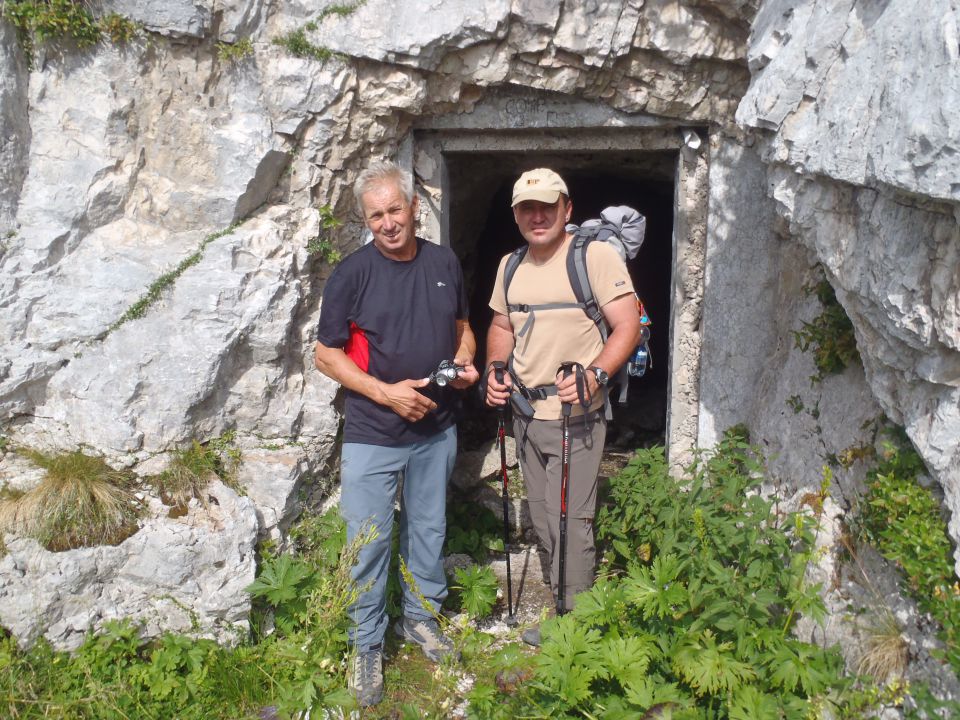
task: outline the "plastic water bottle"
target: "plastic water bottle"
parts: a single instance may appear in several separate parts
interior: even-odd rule
[[[649,358],[649,350],[646,342],[638,345],[628,362],[628,366],[627,371],[629,376],[636,377],[642,377],[645,373],[648,366]]]

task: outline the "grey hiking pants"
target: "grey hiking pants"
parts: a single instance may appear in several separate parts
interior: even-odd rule
[[[417,443],[395,447],[350,443],[343,443],[341,470],[342,489],[341,512],[346,522],[348,542],[371,525],[378,530],[378,535],[361,549],[352,576],[358,587],[364,588],[350,610],[355,625],[349,632],[351,644],[363,649],[382,643],[387,628],[386,589],[390,561],[395,499],[401,471],[404,475],[400,521],[400,553],[431,608],[426,608],[410,588],[403,582],[403,607],[405,617],[417,620],[431,618],[431,612],[438,612],[448,591],[441,557],[446,528],[446,489],[456,456],[457,442],[456,426],[451,427]]]
[[[567,514],[567,546],[565,576],[565,609],[572,609],[575,594],[590,588],[593,584],[596,558],[593,526],[597,500],[597,478],[606,434],[606,421],[602,410],[586,415],[569,419],[570,449]],[[541,543],[548,553],[551,561],[550,574],[551,588],[556,599],[559,586],[559,541],[561,469],[562,421],[529,419],[515,414],[514,431],[532,520]]]

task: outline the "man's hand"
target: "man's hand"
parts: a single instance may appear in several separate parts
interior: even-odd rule
[[[457,378],[448,384],[455,389],[464,389],[476,383],[479,379],[479,373],[470,359],[462,358],[455,358],[454,363],[462,368],[458,373]]]
[[[417,380],[405,380],[391,384],[383,383],[381,388],[383,395],[383,404],[407,421],[414,422],[421,420],[427,413],[433,411],[437,407],[436,403],[420,393],[415,389],[425,387],[430,383],[429,377]]]
[[[488,371],[485,402],[488,406],[497,407],[505,405],[509,399],[512,386],[512,379],[509,373],[504,372],[503,377],[503,383],[498,382],[494,368],[490,367]]]
[[[572,373],[564,379],[559,372],[556,377],[557,391],[558,397],[562,403],[571,404],[580,404],[580,398],[577,391],[576,382],[576,374]],[[583,374],[583,383],[586,393],[584,398],[589,404],[595,398],[600,391],[600,387],[596,379],[595,373],[587,367]]]

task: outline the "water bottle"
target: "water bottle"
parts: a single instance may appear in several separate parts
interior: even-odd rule
[[[642,377],[645,373],[648,365],[649,357],[649,350],[646,342],[638,345],[628,362],[627,372],[630,377]]]

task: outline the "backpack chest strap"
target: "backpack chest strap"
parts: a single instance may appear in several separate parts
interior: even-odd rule
[[[573,309],[579,309],[587,313],[586,308],[583,303],[573,302],[554,302],[556,303],[530,304],[508,304],[508,313],[517,312],[528,313],[526,320],[521,328],[517,333],[517,337],[522,337],[528,333],[533,327],[536,312],[546,310]]]

